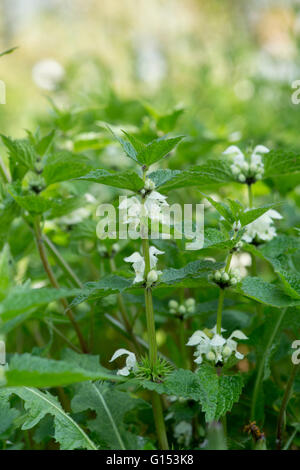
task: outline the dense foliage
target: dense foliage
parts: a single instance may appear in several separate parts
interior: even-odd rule
[[[188,110],[177,107],[161,113],[145,102],[121,99],[111,92],[106,100],[93,106],[61,108],[53,103],[50,115],[41,119],[40,128],[19,139],[1,134],[5,156],[0,161],[0,320],[1,339],[6,343],[7,365],[1,366],[0,411],[0,447],[10,449],[250,449],[300,448],[300,388],[298,359],[291,361],[300,340],[300,288],[299,187],[300,153],[286,145],[269,149],[272,136],[262,141],[253,136],[254,143],[233,141],[231,134],[217,139],[202,134]],[[157,210],[172,203],[185,204],[204,203],[204,244],[176,238],[176,227],[171,225],[171,239],[118,239],[118,225],[115,238],[105,238],[97,208],[100,203],[111,203],[119,214],[119,195],[128,195],[127,204],[133,208],[126,223],[139,224],[143,232],[143,212],[151,200]],[[160,231],[164,234],[171,224],[159,218]],[[186,241],[194,246],[186,250]]]

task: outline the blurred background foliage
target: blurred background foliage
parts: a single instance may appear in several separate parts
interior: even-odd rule
[[[0,79],[6,83],[7,105],[0,105],[0,132],[17,138],[27,137],[26,130],[31,130],[30,140],[35,141],[34,132],[39,127],[42,136],[55,130],[54,151],[64,149],[86,157],[93,168],[125,169],[136,165],[124,156],[119,145],[107,130],[106,125],[127,130],[146,142],[169,132],[186,136],[173,155],[161,163],[165,168],[180,169],[205,162],[209,158],[219,158],[227,146],[233,143],[244,149],[251,145],[264,144],[271,149],[300,150],[299,127],[300,107],[292,103],[293,81],[300,78],[300,1],[284,0],[183,0],[0,0],[0,51],[18,45],[17,51],[0,59]],[[96,236],[96,208],[99,203],[115,200],[120,191],[111,187],[80,181],[64,181],[44,190],[47,197],[59,197],[72,202],[48,217],[44,225],[44,232],[70,265],[82,283],[98,279],[110,271],[108,260],[101,253],[101,244]],[[57,302],[51,302],[45,310],[38,308],[28,317],[24,316],[15,324],[6,328],[8,352],[28,352],[47,355],[50,347],[54,356],[65,344],[57,334],[59,328],[71,342],[76,339]],[[31,230],[16,213],[8,235],[5,220],[0,226],[0,249],[8,240],[13,260],[12,267],[14,283],[21,284],[28,280],[32,287],[48,286],[37,252]],[[257,205],[286,198],[279,211],[284,215],[277,232],[295,236],[294,227],[300,224],[300,199],[299,178],[297,174],[256,183],[254,191]],[[111,296],[97,302],[95,319],[85,303],[76,309],[78,321],[83,324],[86,338],[95,328],[96,338],[91,349],[93,353],[101,353],[104,366],[117,346],[126,344],[119,332],[100,313],[116,311],[116,297]],[[175,288],[162,291],[155,299],[159,347],[177,363],[181,361],[174,324],[166,315],[168,299],[179,295]],[[215,323],[215,304],[208,310],[206,302],[215,301],[217,289],[200,289],[196,286],[189,293],[204,305],[189,325],[190,331]],[[240,305],[225,304],[224,321],[227,328],[249,328],[254,312],[254,306],[243,298]],[[180,267],[199,255],[194,252],[185,252],[174,242],[162,242],[160,246],[167,254],[164,259],[167,267]],[[247,204],[246,185],[233,184],[210,190],[215,198],[234,197]],[[170,192],[169,202],[201,202],[199,187]],[[115,256],[119,274],[129,275],[129,269],[122,260],[133,251],[134,242],[121,242],[121,252]],[[283,337],[283,345],[276,358],[281,373],[286,374],[286,359],[290,346],[290,338]],[[126,295],[125,300],[134,318],[144,309],[142,297]],[[270,266],[258,260],[258,268],[262,278],[275,282],[276,276]],[[205,216],[205,226],[218,227],[219,216],[207,206]],[[63,272],[57,265],[55,257],[50,254],[50,262],[55,268],[60,285],[71,287]],[[246,373],[254,368],[251,357],[238,365]],[[142,315],[136,329],[146,339]],[[0,155],[8,165],[7,153],[1,142]],[[57,326],[54,332],[48,329],[48,320]],[[247,273],[247,257],[240,261]],[[224,254],[213,254],[219,261]],[[91,332],[87,320],[92,317]],[[270,427],[274,426],[271,409]]]

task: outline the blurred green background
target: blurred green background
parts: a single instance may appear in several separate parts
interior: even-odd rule
[[[115,105],[118,100],[129,100],[133,109],[126,118],[140,127],[145,117],[138,104],[131,100],[145,100],[162,113],[175,105],[183,106],[186,110],[180,121],[180,129],[191,135],[204,136],[207,145],[223,138],[233,141],[254,139],[273,147],[287,143],[293,147],[298,147],[299,107],[291,103],[292,82],[300,77],[299,45],[300,29],[300,5],[298,1],[256,0],[248,1],[234,0],[61,0],[0,0],[0,50],[19,45],[19,50],[1,60],[0,77],[7,85],[7,104],[0,107],[0,122],[1,132],[23,137],[25,128],[33,128],[45,120],[46,112],[50,110],[49,97],[60,107],[96,107],[104,112],[97,117],[123,122],[125,118]],[[108,100],[112,105],[107,113]],[[196,157],[191,153],[191,164]]]

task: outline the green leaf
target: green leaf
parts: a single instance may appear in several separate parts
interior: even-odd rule
[[[7,321],[21,313],[44,304],[46,304],[64,297],[76,296],[81,291],[78,289],[70,289],[64,288],[58,289],[50,288],[30,289],[26,287],[15,287],[7,293],[6,297],[0,304],[0,316],[3,321]]]
[[[29,170],[33,170],[37,157],[36,151],[29,141],[25,139],[21,139],[15,140],[0,134],[1,137],[4,144],[9,151],[9,155],[12,160],[22,165]]]
[[[264,171],[263,177],[266,178],[281,176],[287,174],[292,174],[300,171],[300,154],[285,150],[281,150],[277,151],[271,151],[263,155]]]
[[[13,387],[0,390],[0,397],[6,397],[13,394],[19,396],[25,403],[25,408],[27,415],[22,427],[23,430],[31,429],[44,418],[48,414],[54,416],[54,420],[55,432],[54,436],[57,442],[59,442],[62,450],[82,449],[93,450],[97,450],[96,446],[87,435],[68,413],[65,412],[61,406],[57,397],[55,397],[48,392],[45,393],[33,388],[23,387]]]
[[[9,193],[14,199],[19,206],[29,212],[35,214],[41,214],[51,208],[52,200],[47,199],[40,194],[39,195],[33,194],[27,194],[23,195],[21,191],[21,187],[18,185],[9,184],[7,187]]]
[[[262,280],[262,279],[255,277],[246,277],[242,282],[241,286],[237,290],[245,296],[255,300],[258,302],[278,308],[300,305],[300,300],[296,300],[290,297],[280,288],[275,285]]]
[[[1,389],[0,391],[0,435],[2,434],[9,429],[13,422],[19,414],[19,411],[15,409],[10,407],[9,398],[8,396],[2,396],[1,393]]]
[[[71,406],[76,413],[91,409],[97,413],[96,419],[88,421],[88,427],[96,434],[103,446],[114,450],[119,449],[123,450],[130,449],[137,449],[138,445],[137,438],[128,431],[124,422],[124,418],[126,414],[141,403],[141,400],[134,398],[128,394],[117,390],[107,384],[99,383],[90,383],[86,384],[80,384],[77,388],[77,392],[72,400]]]
[[[161,186],[161,190],[164,192],[168,192],[169,190],[192,186],[199,187],[207,187],[213,185],[219,185],[234,182],[229,163],[221,160],[210,160],[207,164],[191,167],[176,174],[174,173],[169,173],[169,177]],[[153,173],[153,178],[158,178],[159,176],[158,171]],[[150,173],[149,177],[152,177]]]
[[[160,278],[160,282],[164,284],[171,285],[175,283],[179,282],[187,278],[193,278],[197,279],[203,277],[207,277],[207,274],[213,270],[218,269],[223,266],[223,263],[215,263],[211,261],[207,260],[198,260],[189,263],[182,268],[177,269],[173,268],[169,268],[164,270]]]
[[[158,161],[164,157],[172,150],[173,150],[183,137],[181,136],[173,138],[168,138],[164,137],[156,139],[149,143],[145,144],[141,141],[136,138],[132,135],[123,131],[124,135],[127,137],[128,141],[125,140],[117,136],[116,137],[122,146],[124,151],[125,151],[126,155],[141,165],[149,166],[154,163]]]
[[[227,222],[232,225],[235,222],[236,218],[229,207],[224,203],[215,201],[214,199],[207,195],[203,194],[205,197],[210,203]]]
[[[114,172],[103,169],[97,169],[77,179],[82,180],[89,181],[115,187],[122,189],[127,189],[136,192],[140,191],[144,187],[144,183],[142,178],[134,171]]]
[[[242,227],[243,227],[249,224],[260,217],[264,214],[269,210],[279,205],[277,204],[269,204],[258,208],[252,209],[245,211],[243,208],[239,215],[239,219],[241,223]]]
[[[73,360],[69,360],[68,356],[65,360],[58,361],[53,359],[43,358],[26,353],[21,355],[17,354],[12,357],[9,363],[9,368],[6,372],[6,386],[12,387],[17,386],[25,386],[42,388],[51,387],[66,386],[73,383],[84,382],[91,380],[102,380],[123,381],[122,377],[114,375],[108,370],[100,366],[98,356],[84,356],[84,363],[80,354],[73,353]],[[76,354],[76,361],[74,361],[74,354]]]
[[[66,151],[61,151],[51,155],[47,157],[43,172],[43,176],[47,184],[48,185],[59,182],[65,181],[79,177],[85,174],[90,170],[91,166],[87,157],[78,154],[74,154],[70,152]]]
[[[207,422],[217,420],[231,410],[233,405],[239,398],[243,385],[243,381],[241,375],[227,376],[218,376],[215,368],[205,364],[200,366],[195,373],[188,370],[179,369],[168,376],[164,382],[160,384],[154,382],[142,381],[141,385],[145,388],[156,391],[157,393],[171,395],[200,402],[202,410],[205,414]]]
[[[75,306],[85,301],[90,300],[95,300],[112,294],[119,293],[129,288],[132,284],[132,280],[128,279],[115,275],[108,275],[99,281],[86,283],[80,293],[72,302],[69,306]]]
[[[0,53],[0,57],[3,57],[5,55],[11,54],[11,53],[17,49],[18,49],[18,46],[14,47],[13,47]]]

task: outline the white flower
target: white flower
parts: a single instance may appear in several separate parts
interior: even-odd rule
[[[56,60],[50,59],[45,59],[36,63],[33,68],[32,73],[32,77],[37,86],[43,89],[50,91],[54,91],[59,83],[64,79],[65,73],[64,68]]]
[[[135,275],[134,283],[142,282],[144,281],[145,265],[145,261],[143,256],[138,252],[134,252],[131,256],[124,258],[124,262],[129,262],[133,264],[133,268],[135,272],[136,276]],[[150,269],[153,270],[156,266],[158,259],[157,261],[157,256],[164,253],[153,246],[151,246],[149,250],[150,260]],[[159,270],[158,273],[162,273]]]
[[[130,256],[123,259],[125,260],[123,261],[132,263],[136,276],[133,282],[136,283],[143,282],[144,280],[145,262],[143,257],[140,253],[136,252],[135,252]]]
[[[271,209],[254,221],[246,226],[246,230],[242,238],[243,241],[250,243],[254,240],[261,241],[269,241],[273,239],[277,235],[275,226],[274,225],[274,220],[282,219],[282,216],[276,210]]]
[[[252,263],[251,256],[249,253],[243,253],[239,254],[234,254],[231,260],[231,267],[234,269],[238,269],[241,277],[245,277],[247,274],[247,267],[250,267]]]
[[[233,157],[233,162],[231,166],[231,170],[236,179],[242,183],[246,182],[248,178],[255,181],[261,179],[264,172],[264,165],[262,159],[262,154],[270,152],[268,148],[262,145],[259,145],[255,147],[250,157],[250,162],[247,161],[243,152],[236,146],[232,145],[223,152],[225,155],[229,155]]]
[[[150,220],[157,221],[162,223],[166,223],[167,218],[164,214],[162,210],[163,207],[170,207],[166,201],[167,197],[163,195],[156,191],[151,191],[146,197],[143,204],[136,196],[129,198],[125,197],[119,205],[119,209],[126,210],[127,214],[123,218],[123,223],[128,224],[132,224],[135,231],[140,224],[141,226],[142,218],[149,218]]]
[[[244,355],[237,351],[238,343],[232,338],[243,339],[243,340],[248,339],[241,330],[236,330],[226,339],[221,335],[216,333],[216,326],[208,332],[207,333],[201,330],[198,330],[192,335],[187,344],[189,346],[198,346],[194,355],[197,358],[193,361],[200,365],[203,361],[203,354],[207,360],[216,364],[220,362],[224,364],[233,353],[238,360],[243,359]],[[226,331],[222,329],[221,332]]]
[[[180,421],[174,428],[174,436],[178,443],[186,447],[190,444],[192,436],[192,426],[189,422],[185,421]]]
[[[156,247],[152,246],[151,246],[149,250],[150,258],[150,267],[151,269],[155,268],[158,260],[157,257],[159,255],[164,254],[164,252],[157,249]]]
[[[80,223],[84,219],[90,215],[90,210],[86,208],[79,208],[68,214],[57,219],[54,219],[54,223],[56,221],[63,224],[68,225],[74,225]]]
[[[135,354],[125,349],[121,348],[116,351],[113,355],[109,362],[112,362],[119,357],[123,355],[127,355],[126,361],[126,365],[123,369],[118,370],[117,375],[128,376],[133,370],[133,372],[137,370],[137,362]]]

